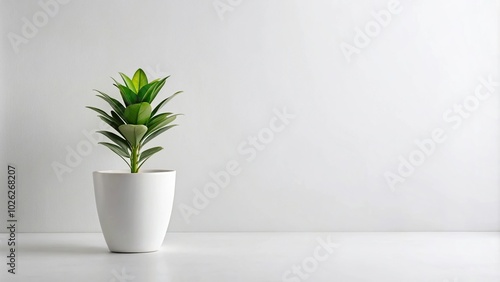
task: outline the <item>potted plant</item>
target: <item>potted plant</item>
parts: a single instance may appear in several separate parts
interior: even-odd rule
[[[172,170],[140,170],[143,165],[151,156],[160,151],[163,147],[154,147],[145,149],[145,145],[159,135],[176,126],[172,123],[178,115],[169,112],[159,113],[160,109],[174,97],[183,91],[179,91],[164,99],[153,108],[151,104],[169,77],[158,79],[148,82],[148,78],[142,69],[138,69],[131,78],[120,72],[123,84],[113,79],[121,95],[122,102],[98,90],[97,96],[107,102],[112,109],[108,112],[92,106],[86,107],[98,113],[98,117],[108,124],[116,132],[106,131],[96,131],[108,138],[112,142],[100,142],[125,161],[130,170],[120,170],[98,171],[93,172],[94,189],[99,220],[109,250],[113,252],[149,252],[156,251],[161,247],[169,224],[174,198],[176,172]]]

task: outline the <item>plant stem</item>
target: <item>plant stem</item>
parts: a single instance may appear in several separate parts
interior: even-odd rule
[[[137,173],[139,168],[138,166],[139,160],[139,146],[132,148],[131,163],[131,173]]]

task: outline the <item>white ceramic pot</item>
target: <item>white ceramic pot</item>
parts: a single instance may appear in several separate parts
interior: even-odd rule
[[[131,173],[127,171],[97,171],[93,173],[94,186],[97,209],[100,223],[109,250],[113,252],[151,252],[159,250],[163,242],[169,223],[174,199],[176,171],[170,170],[144,170],[138,173]]]

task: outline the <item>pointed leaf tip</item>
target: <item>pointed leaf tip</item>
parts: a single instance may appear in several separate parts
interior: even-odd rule
[[[140,68],[135,72],[135,73],[132,79],[133,84],[137,90],[137,92],[144,86],[148,84],[147,76],[146,75],[144,71]]]

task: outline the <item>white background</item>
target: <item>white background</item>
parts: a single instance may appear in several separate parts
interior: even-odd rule
[[[2,162],[15,164],[18,171],[18,206],[19,232],[100,232],[95,206],[91,173],[95,170],[126,168],[125,163],[102,146],[91,146],[73,168],[66,161],[68,151],[89,144],[83,132],[92,132],[99,128],[100,121],[85,105],[106,106],[91,91],[97,89],[117,95],[109,76],[117,78],[119,70],[130,75],[140,66],[154,76],[172,75],[162,93],[163,97],[180,89],[186,92],[167,105],[167,110],[186,114],[178,120],[179,126],[155,141],[166,149],[150,160],[146,167],[178,170],[176,197],[169,231],[500,231],[498,128],[498,89],[454,129],[455,123],[443,120],[443,113],[473,94],[482,77],[497,80],[499,16],[497,1],[400,1],[400,9],[371,41],[348,59],[341,51],[342,42],[355,46],[356,27],[363,29],[374,19],[372,14],[388,8],[388,1],[228,1],[133,1],[129,0],[95,1],[74,0],[57,6],[57,11],[24,42],[17,45],[11,42],[12,34],[23,36],[24,18],[33,23],[33,16],[45,12],[37,1],[0,0],[0,17],[2,26],[1,81],[1,134]],[[397,172],[401,155],[405,158],[418,149],[415,140],[427,139],[439,127],[447,137],[404,182],[391,189],[383,175],[388,171]],[[238,162],[240,170],[208,205],[187,221],[180,211],[183,204],[193,206],[194,189],[201,191],[212,180],[209,174],[222,171],[230,161]],[[266,130],[276,111],[284,110],[296,116],[251,159],[237,148],[250,148],[248,138]],[[6,185],[2,185],[0,221],[6,222]],[[53,163],[67,165],[72,169],[58,178]],[[213,3],[227,3],[232,9],[217,12]],[[0,180],[6,183],[4,171]]]

